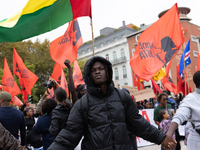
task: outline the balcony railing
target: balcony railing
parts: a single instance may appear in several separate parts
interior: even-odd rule
[[[111,61],[110,61],[112,64],[113,65],[121,63],[126,61],[126,56],[124,56],[119,58],[118,58]]]
[[[127,78],[127,74],[125,74],[124,73],[123,78]]]

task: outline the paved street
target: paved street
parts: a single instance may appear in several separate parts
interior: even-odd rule
[[[150,146],[142,147],[138,148],[138,150],[161,150],[161,146],[159,145],[154,145]],[[179,142],[181,143],[181,150],[187,150],[187,147],[185,146],[183,141]]]

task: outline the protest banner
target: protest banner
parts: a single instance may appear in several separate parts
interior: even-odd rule
[[[139,101],[146,99],[147,99],[155,97],[155,95],[152,89],[151,88],[147,88],[149,89],[146,89],[134,92],[131,94],[136,98],[136,102]]]

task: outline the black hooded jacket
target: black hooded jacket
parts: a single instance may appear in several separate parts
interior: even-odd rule
[[[130,127],[130,132],[149,141],[159,144],[162,142],[166,135],[153,126],[140,115],[138,110],[130,95],[126,93],[126,99],[124,99],[125,107],[122,103],[117,92],[114,87],[112,79],[112,66],[110,62],[102,57],[96,56],[88,60],[86,64],[84,69],[85,81],[87,85],[88,95],[88,100],[86,97],[82,97],[81,99],[76,102],[71,111],[68,119],[66,128],[62,130],[57,137],[48,150],[53,150],[57,149],[62,150],[72,150],[79,142],[83,134],[84,136],[81,147],[82,150],[133,150],[128,134],[127,127],[128,123]],[[91,66],[97,61],[101,62],[108,67],[107,68],[109,76],[107,93],[105,96],[99,87],[95,87],[91,79],[90,72]],[[82,107],[82,102],[88,101],[87,126],[84,130],[84,115]]]

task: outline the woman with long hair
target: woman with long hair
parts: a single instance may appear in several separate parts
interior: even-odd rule
[[[60,87],[56,89],[54,94],[55,96],[55,100],[57,104],[57,105],[52,112],[51,119],[51,125],[49,129],[50,133],[54,136],[54,140],[58,134],[65,126],[67,119],[68,118],[71,106],[71,104],[68,100],[67,98],[67,94],[65,90],[61,87]]]

